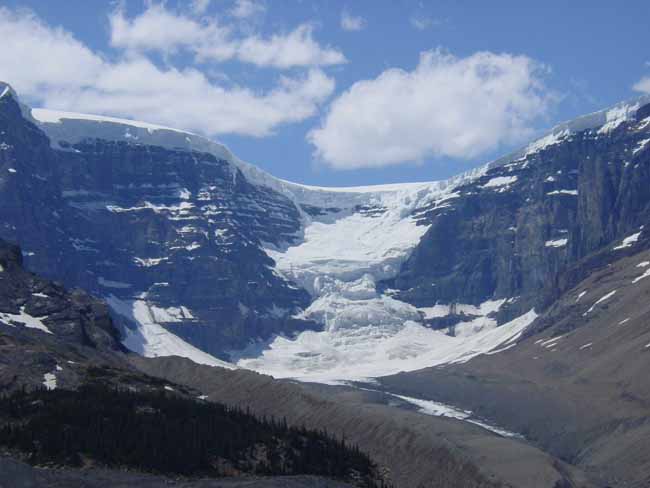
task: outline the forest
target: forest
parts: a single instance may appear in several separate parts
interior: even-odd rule
[[[84,385],[76,391],[62,389],[29,391],[21,390],[0,396],[0,447],[19,453],[31,464],[57,467],[94,465],[162,474],[192,477],[218,477],[240,475],[261,475],[268,476],[310,474],[348,481],[358,486],[383,488],[389,486],[377,480],[375,466],[368,456],[342,439],[337,439],[327,433],[289,426],[285,420],[257,418],[249,412],[219,404],[184,397],[170,391],[131,391],[99,384]]]

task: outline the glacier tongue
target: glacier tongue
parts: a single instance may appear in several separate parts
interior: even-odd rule
[[[349,193],[304,187],[304,192],[293,195],[301,203],[330,207],[330,211],[306,217],[303,238],[298,244],[285,249],[267,248],[267,254],[275,260],[277,272],[309,291],[315,300],[301,314],[301,318],[315,320],[323,325],[322,332],[306,331],[293,338],[277,337],[262,344],[252,344],[247,350],[233,353],[236,365],[280,377],[288,377],[311,381],[332,382],[343,380],[359,380],[447,363],[467,360],[476,355],[485,353],[515,338],[536,316],[533,311],[517,320],[497,328],[495,320],[486,316],[496,311],[505,300],[487,303],[480,307],[470,307],[479,317],[459,327],[464,332],[453,337],[425,326],[423,322],[427,312],[377,291],[376,282],[396,275],[400,266],[428,229],[428,225],[418,224],[413,212],[427,204],[438,204],[456,196],[453,185],[420,184],[388,187],[375,190],[353,189]],[[361,213],[358,205],[363,205],[366,211]]]

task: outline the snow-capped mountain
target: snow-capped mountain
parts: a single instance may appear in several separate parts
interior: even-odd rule
[[[627,238],[633,247],[649,217],[650,101],[647,97],[562,124],[520,151],[448,181],[352,188],[318,188],[282,181],[236,158],[224,146],[190,133],[135,121],[23,107],[7,86],[0,100],[0,237],[19,242],[26,251],[27,266],[105,298],[124,323],[124,345],[146,356],[181,355],[209,364],[221,357],[239,365],[280,376],[326,381],[372,377],[468,359],[512,347],[551,298],[555,281],[575,262],[595,250]]]

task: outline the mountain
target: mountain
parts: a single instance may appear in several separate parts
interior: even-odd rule
[[[135,121],[27,108],[9,87],[0,90],[0,238],[21,244],[26,267],[69,286],[82,288],[108,304],[112,319],[110,347],[88,356],[89,363],[114,360],[122,346],[143,356],[182,356],[188,358],[120,359],[119,371],[134,371],[197,390],[217,391],[220,400],[348,436],[391,470],[399,487],[436,480],[437,486],[457,486],[460,476],[469,476],[467,486],[644,486],[648,481],[650,384],[644,372],[650,352],[648,285],[650,200],[650,97],[643,97],[561,124],[519,151],[447,181],[349,188],[319,188],[282,181],[236,158],[223,146],[194,134]],[[14,300],[5,314],[43,319],[29,304]],[[294,385],[257,375],[243,369],[335,386]],[[393,456],[389,445],[403,443],[403,455]],[[441,462],[418,469],[434,456]]]
[[[135,121],[26,108],[8,86],[0,100],[0,131],[2,135],[0,201],[4,210],[0,236],[25,247],[27,267],[105,298],[123,329],[125,346],[147,356],[176,354],[214,365],[219,358],[280,377],[306,377],[323,381],[363,379],[467,359],[513,341],[555,298],[556,282],[571,265],[603,246],[639,234],[648,216],[648,97],[562,124],[523,150],[448,181],[355,188],[317,188],[281,181],[236,158],[223,146],[193,134]]]

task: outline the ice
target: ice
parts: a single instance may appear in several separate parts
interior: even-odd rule
[[[232,364],[222,361],[207,353],[202,351],[186,342],[179,337],[165,329],[155,321],[156,317],[149,304],[143,300],[121,300],[111,294],[106,300],[109,305],[115,312],[128,320],[136,329],[126,328],[123,343],[128,349],[146,357],[173,356],[185,357],[199,364],[203,364],[231,369],[235,368]]]
[[[336,331],[305,331],[294,339],[279,337],[262,347],[251,348],[251,355],[241,354],[237,365],[269,374],[279,378],[292,378],[308,381],[331,382],[338,380],[357,380],[362,381],[375,377],[440,365],[465,362],[477,356],[514,343],[538,315],[532,310],[526,314],[498,327],[477,333],[468,337],[451,337],[440,331],[432,330],[414,321],[405,321],[397,331],[389,331],[373,325],[357,328],[348,328]]]
[[[45,316],[38,318],[34,317],[29,314],[25,312],[25,307],[23,306],[18,314],[14,314],[2,312],[0,312],[0,320],[11,322],[22,323],[25,327],[30,328],[37,329],[47,333],[52,334],[51,330],[44,324],[42,320],[48,317]]]
[[[95,115],[38,108],[33,108],[31,112],[33,117],[38,121],[42,123],[61,123],[64,119],[73,120],[82,120],[103,123],[117,124],[146,129],[151,132],[161,130],[165,130],[186,133],[183,131],[162,126],[139,121],[99,115]]]

